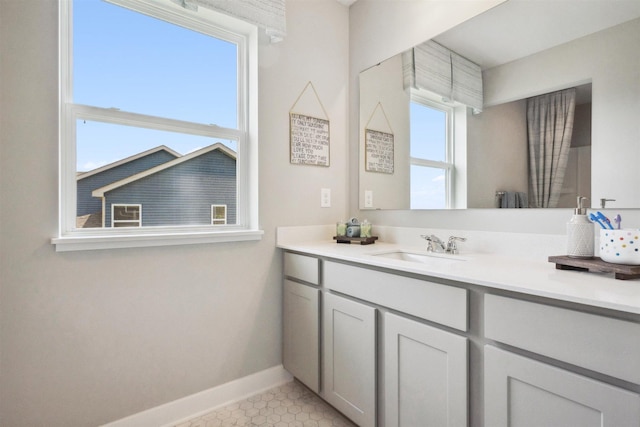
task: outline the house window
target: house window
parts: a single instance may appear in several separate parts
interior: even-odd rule
[[[216,225],[227,225],[227,205],[211,205],[211,224]]]
[[[142,224],[142,206],[139,204],[112,204],[111,215],[111,219],[112,227],[140,227]]]
[[[412,93],[410,108],[410,176],[411,192],[410,203],[411,209],[443,209],[451,207],[452,200],[454,168],[453,159],[453,108],[443,103],[439,103],[420,95],[417,91]]]
[[[248,161],[257,154],[256,129],[257,101],[253,95],[257,72],[257,27],[204,8],[189,10],[170,0],[61,0],[61,117],[60,236],[53,240],[59,250],[74,250],[68,246],[80,238],[84,241],[114,241],[112,234],[122,235],[123,246],[137,246],[135,241],[144,235],[144,245],[149,245],[150,237],[178,234],[200,237],[214,233],[213,241],[245,240],[256,239],[262,234],[257,228],[257,174]],[[207,214],[212,203],[224,207],[224,231],[211,226],[220,224]],[[143,222],[141,204],[146,205]],[[135,212],[136,220],[126,217]]]

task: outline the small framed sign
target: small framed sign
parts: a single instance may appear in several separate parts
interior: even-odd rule
[[[365,170],[371,172],[377,172],[390,174],[394,173],[394,134],[369,129],[365,129]]]
[[[294,113],[290,113],[290,163],[295,164],[329,166],[330,162],[330,141],[329,120]]]

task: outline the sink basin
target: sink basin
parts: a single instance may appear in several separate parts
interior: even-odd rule
[[[416,251],[404,250],[392,250],[394,251],[383,252],[372,254],[374,256],[389,259],[420,263],[425,263],[439,259],[461,261],[465,261],[468,259],[459,255],[440,253]]]

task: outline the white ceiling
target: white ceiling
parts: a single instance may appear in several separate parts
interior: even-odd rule
[[[435,38],[441,44],[480,65],[483,70],[515,60],[572,40],[607,28],[640,17],[640,0],[509,0]]]

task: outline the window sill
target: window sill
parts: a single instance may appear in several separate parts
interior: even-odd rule
[[[51,243],[55,246],[56,252],[79,251],[106,249],[131,248],[197,244],[218,243],[261,240],[264,233],[262,230],[232,230],[230,231],[202,231],[182,233],[167,233],[124,235],[120,234],[96,236],[97,235],[85,236],[77,235],[52,238]]]

